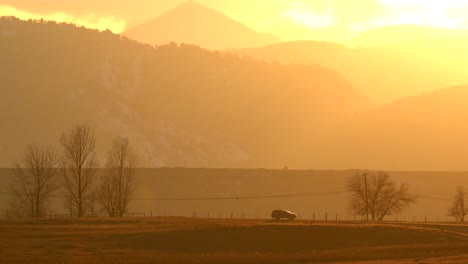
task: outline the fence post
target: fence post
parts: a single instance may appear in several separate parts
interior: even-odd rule
[[[325,222],[328,222],[328,214],[326,211],[325,216]]]
[[[313,222],[315,222],[315,212],[313,212]]]
[[[336,222],[338,222],[338,214],[336,212]]]
[[[244,218],[244,213],[242,212],[241,217],[242,221]]]
[[[427,223],[427,216],[425,216],[425,223]]]

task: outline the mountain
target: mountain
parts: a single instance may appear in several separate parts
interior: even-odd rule
[[[335,151],[342,154],[344,149],[353,149],[353,155],[345,155],[340,158],[336,157],[338,162],[351,167],[358,165],[369,168],[404,170],[446,171],[447,170],[458,171],[467,170],[468,152],[468,106],[466,102],[468,95],[468,86],[456,86],[435,91],[417,96],[409,96],[369,112],[362,113],[351,120],[350,124],[346,126],[347,134],[336,141],[337,145],[342,145],[342,151]]]
[[[265,47],[235,50],[231,51],[240,55],[250,56],[255,59],[271,62],[276,62],[287,65],[292,63],[306,65],[312,63],[335,69],[364,94],[370,97],[373,103],[380,105],[391,102],[399,98],[441,88],[468,83],[468,67],[463,66],[468,58],[468,54],[464,51],[468,40],[461,39],[457,40],[450,39],[446,40],[442,38],[425,42],[418,42],[392,46],[348,48],[342,45],[327,42],[303,41],[289,42],[271,45]]]
[[[263,62],[227,53],[212,52],[192,45],[169,44],[156,47],[145,45],[107,31],[101,32],[71,25],[40,21],[24,21],[8,17],[0,19],[0,75],[2,94],[0,98],[0,166],[11,166],[13,161],[19,159],[27,143],[37,142],[57,147],[60,134],[76,124],[87,123],[94,129],[97,139],[97,154],[102,163],[114,135],[128,136],[135,144],[141,167],[160,166],[279,168],[285,166],[292,168],[364,168],[386,170],[466,170],[468,153],[468,105],[468,86],[456,86],[402,98],[371,110],[367,99],[334,70],[317,65],[285,65]],[[337,60],[355,51],[338,45],[326,43],[312,43],[325,52],[315,54],[316,58],[333,56]],[[378,73],[376,66],[366,66],[369,78]],[[347,62],[363,70],[356,60]],[[432,75],[422,76],[431,80]]]
[[[0,74],[1,85],[0,110],[1,135],[0,142],[0,166],[11,166],[13,161],[19,158],[27,143],[36,142],[57,146],[60,134],[77,124],[87,123],[95,130],[97,139],[97,153],[102,162],[113,137],[120,135],[127,136],[135,143],[141,166],[242,167],[318,167],[329,131],[369,105],[368,100],[334,70],[315,65],[306,66],[270,64],[229,54],[208,51],[192,45],[169,44],[156,47],[145,45],[108,31],[101,32],[71,25],[40,21],[23,21],[10,17],[0,18]]]
[[[171,42],[193,44],[206,48],[216,50],[222,50],[230,48],[242,48],[262,46],[274,43],[282,42],[280,39],[271,34],[259,33],[232,19],[217,11],[192,1],[189,1],[171,10],[159,17],[130,29],[123,33],[123,35],[141,42],[156,45],[166,44]]]

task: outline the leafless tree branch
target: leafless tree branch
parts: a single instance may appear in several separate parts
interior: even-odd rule
[[[61,168],[61,177],[66,196],[65,207],[74,215],[81,217],[92,210],[92,206],[94,197],[94,187],[95,177],[97,170],[97,163],[95,157],[95,148],[96,140],[89,126],[83,125],[73,127],[68,133],[61,134],[60,142],[63,148],[63,154]]]
[[[448,215],[454,217],[455,217],[456,221],[460,222],[464,222],[465,218],[465,217],[468,213],[468,209],[465,203],[465,195],[466,193],[464,188],[462,187],[458,187],[454,196],[453,199],[452,205],[449,209]]]
[[[132,146],[127,138],[118,137],[114,139],[112,147],[108,154],[106,168],[107,166],[107,173],[104,177],[98,192],[98,200],[104,210],[111,216],[118,216],[122,217],[127,211],[130,197],[134,190],[134,180],[137,158]]]
[[[13,193],[14,205],[25,209],[28,215],[34,218],[43,216],[46,210],[46,202],[57,188],[57,175],[58,155],[52,148],[39,146],[36,144],[29,144],[23,156],[21,163],[17,164],[13,180],[10,186],[10,191]]]
[[[378,221],[382,221],[385,216],[397,214],[408,207],[416,201],[416,197],[410,194],[407,185],[404,183],[399,185],[391,179],[387,173],[383,172],[357,172],[353,176],[348,179],[346,189],[351,193],[350,202],[350,209],[355,214],[364,216],[366,220]]]

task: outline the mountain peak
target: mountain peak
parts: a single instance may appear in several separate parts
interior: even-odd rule
[[[177,6],[168,11],[168,12],[181,10],[182,9],[187,9],[194,10],[198,9],[209,10],[210,8],[206,6],[192,0],[188,0]]]
[[[122,34],[141,42],[157,45],[165,44],[171,42],[194,44],[209,49],[223,50],[233,48],[242,48],[263,46],[275,43],[281,42],[281,40],[273,35],[256,32],[243,24],[231,18],[216,10],[198,3],[198,2],[189,0],[174,8],[162,15],[152,20],[130,29]]]
[[[201,8],[199,7],[207,8],[209,8],[197,2],[192,0],[187,0],[189,1],[186,1],[177,7],[182,7],[186,6],[191,7],[196,7]]]
[[[226,19],[231,19],[219,11],[218,11],[209,7],[192,0],[189,0],[175,7],[164,14],[161,17],[173,15],[180,16],[182,15],[187,16],[198,16],[198,17],[207,15],[212,16],[222,17]]]

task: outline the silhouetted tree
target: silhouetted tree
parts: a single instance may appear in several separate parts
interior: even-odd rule
[[[354,214],[364,216],[365,220],[382,221],[385,216],[396,214],[400,212],[416,201],[416,197],[410,194],[406,183],[398,184],[392,180],[388,174],[384,172],[356,172],[353,176],[348,179],[346,189],[351,193],[350,208]]]
[[[29,144],[23,156],[21,163],[17,165],[10,188],[13,195],[13,199],[10,205],[10,209],[14,210],[16,215],[22,211],[21,207],[28,212],[27,214],[34,218],[43,216],[46,210],[46,203],[53,191],[57,190],[57,174],[58,156],[53,149],[46,147],[42,147],[35,144]]]
[[[104,174],[102,181],[97,190],[97,200],[101,207],[109,216],[113,217],[117,216],[117,201],[116,188],[114,180],[113,175],[109,174]]]
[[[73,214],[82,217],[87,211],[92,213],[94,205],[94,188],[95,176],[97,169],[97,163],[95,159],[95,146],[96,140],[89,126],[83,125],[73,127],[70,132],[61,134],[60,142],[63,147],[63,153],[61,178],[64,186],[66,198],[65,199],[65,207]]]
[[[136,155],[128,139],[126,138],[118,137],[114,139],[112,147],[108,154],[107,162],[106,166],[108,170],[98,190],[98,200],[104,210],[111,216],[118,216],[122,217],[127,211],[131,195],[134,190],[134,180],[136,165]]]
[[[468,210],[467,206],[465,202],[465,189],[462,187],[458,187],[454,196],[452,205],[449,209],[449,216],[455,217],[456,221],[460,222],[464,222],[466,216],[468,212]]]
[[[26,209],[23,203],[15,197],[13,197],[9,202],[7,207],[4,212],[4,217],[8,219],[18,219],[26,217]]]

